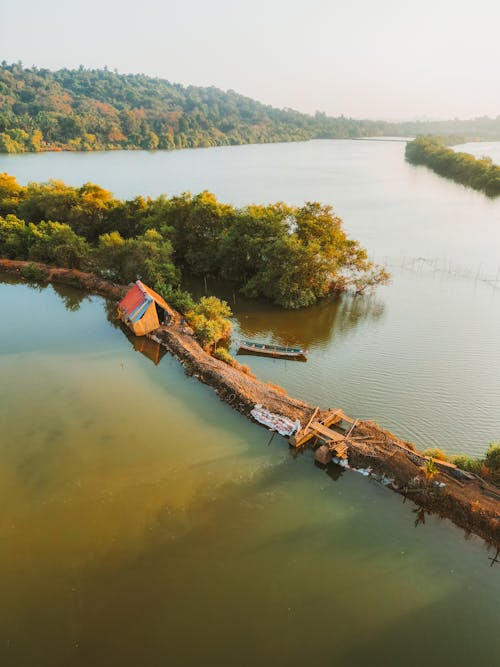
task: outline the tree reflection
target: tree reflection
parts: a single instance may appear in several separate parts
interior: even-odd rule
[[[379,320],[384,314],[384,302],[372,294],[357,295],[349,294],[341,294],[330,298],[312,307],[296,311],[279,310],[266,304],[255,302],[237,310],[235,315],[242,337],[270,339],[282,344],[296,345],[307,348],[326,344],[335,336],[345,336],[364,322]]]
[[[52,283],[52,287],[54,291],[61,299],[66,309],[72,312],[77,312],[80,308],[83,301],[90,300],[90,296],[81,290],[78,290],[59,283]]]
[[[108,321],[114,328],[122,328],[121,323],[117,315],[117,302],[107,299],[103,301],[105,314]]]

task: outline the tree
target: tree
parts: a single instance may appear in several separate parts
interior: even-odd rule
[[[46,262],[65,267],[79,269],[87,269],[90,254],[88,245],[85,240],[77,235],[68,225],[50,221],[37,224],[29,223],[29,248],[28,252],[29,258],[37,261]]]
[[[26,189],[19,185],[16,178],[6,173],[0,173],[0,215],[5,215],[11,213],[16,213],[17,209]]]
[[[202,297],[190,312],[186,313],[186,317],[190,325],[193,329],[196,337],[204,349],[208,351],[213,349],[219,342],[226,341],[230,338],[232,327],[230,320],[228,319],[232,314],[231,310],[227,303],[212,296],[210,297]]]
[[[12,259],[21,259],[27,257],[29,242],[29,233],[25,222],[12,215],[8,215],[4,218],[0,217],[0,255]]]
[[[439,473],[438,469],[432,457],[429,457],[426,462],[422,469],[425,475],[425,479],[429,482]]]

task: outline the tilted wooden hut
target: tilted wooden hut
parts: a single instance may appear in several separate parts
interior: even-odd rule
[[[145,285],[138,279],[126,295],[118,305],[118,316],[131,330],[135,335],[140,336],[144,335],[156,329],[163,324],[169,324],[175,317],[175,313],[161,296],[153,290]]]

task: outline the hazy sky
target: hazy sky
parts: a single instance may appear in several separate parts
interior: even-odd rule
[[[0,59],[54,69],[66,66],[107,67],[124,72],[137,72],[164,77],[173,82],[229,88],[269,104],[312,112],[319,109],[331,115],[389,118],[475,116],[500,114],[500,0],[204,0],[0,0]]]

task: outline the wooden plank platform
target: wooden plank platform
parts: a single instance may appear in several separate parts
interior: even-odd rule
[[[342,410],[338,409],[337,412],[339,414],[340,418],[341,421],[345,421],[353,425],[358,421],[357,419],[353,419],[345,414]]]
[[[313,414],[305,428],[300,430],[293,436],[289,437],[289,443],[294,447],[299,447],[303,445],[311,439],[320,435],[312,429],[311,426],[319,408],[315,408]],[[320,422],[314,422],[319,423],[324,427],[327,427],[342,420],[342,411],[339,409],[335,409],[330,411],[325,418]]]
[[[332,430],[325,426],[321,423],[317,422],[311,422],[310,428],[316,432],[325,442],[342,442],[346,437]]]

